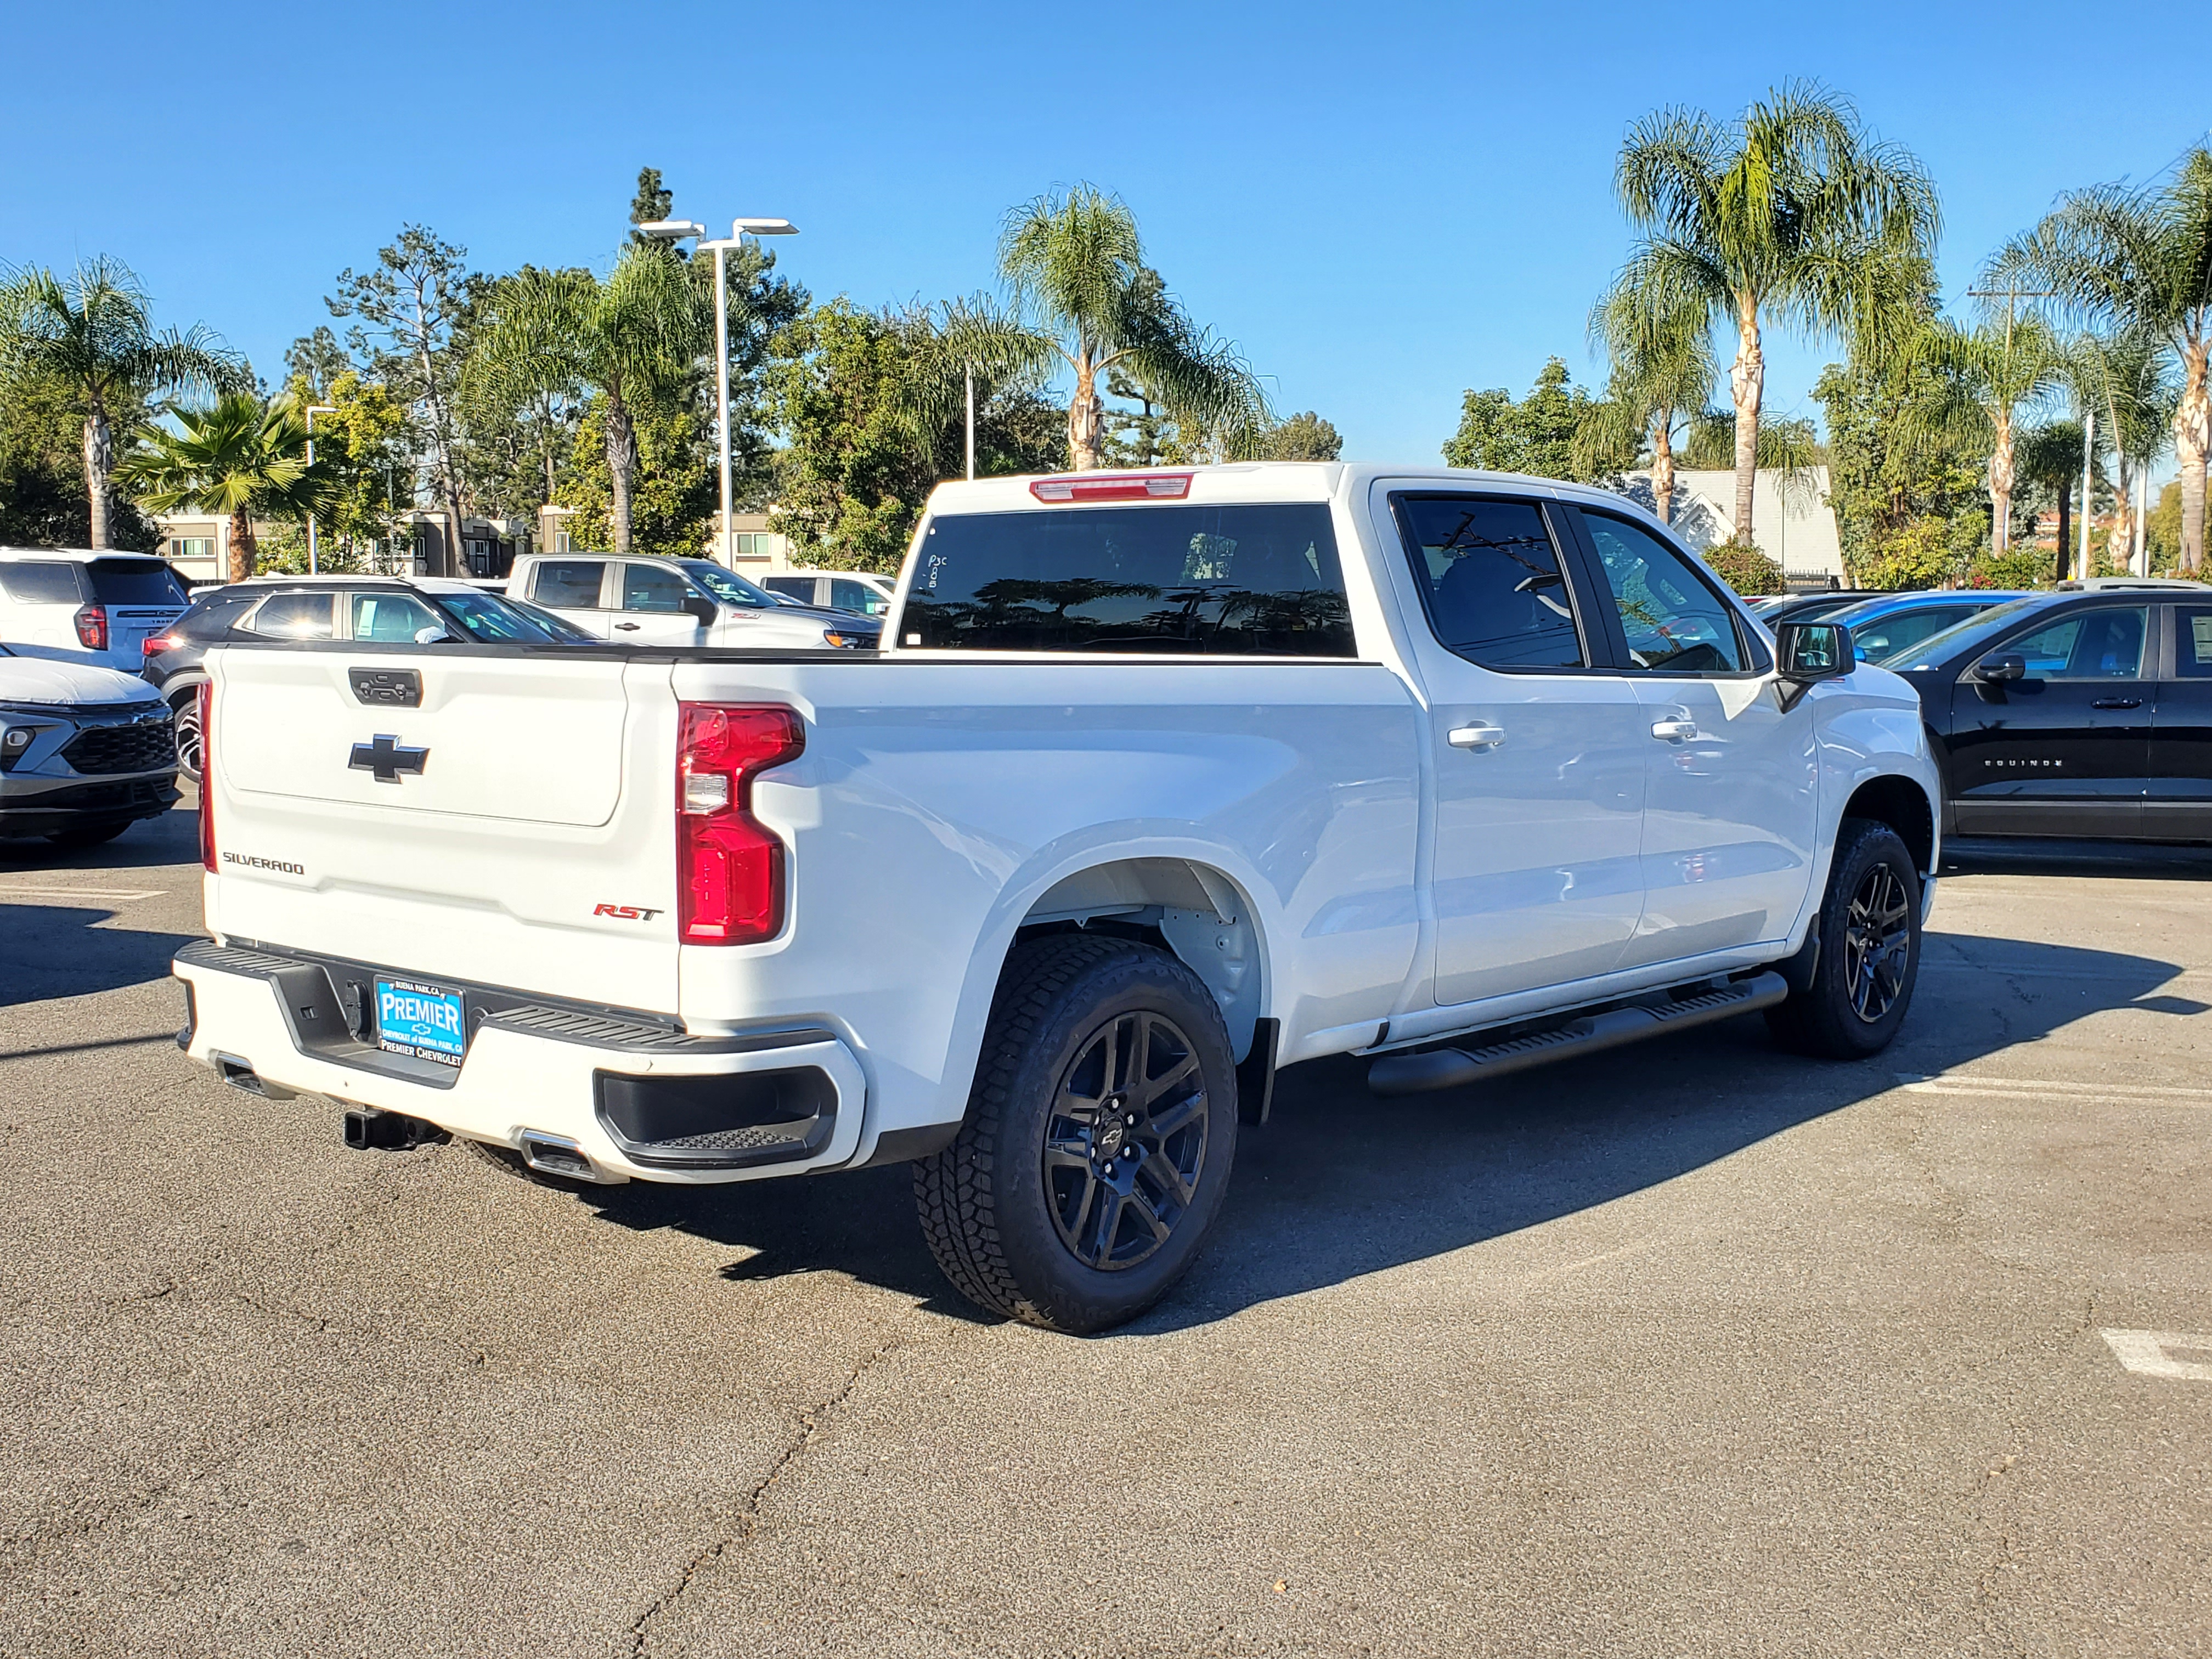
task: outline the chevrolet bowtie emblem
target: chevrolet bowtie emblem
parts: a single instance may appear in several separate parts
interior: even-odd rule
[[[355,744],[350,750],[349,768],[372,771],[378,782],[398,784],[401,774],[422,775],[428,753],[427,747],[403,746],[392,734],[378,734],[371,743]]]

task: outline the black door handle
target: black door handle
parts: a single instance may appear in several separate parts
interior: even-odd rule
[[[2095,700],[2091,706],[2097,709],[2131,709],[2140,706],[2142,700],[2139,698],[2109,698]]]

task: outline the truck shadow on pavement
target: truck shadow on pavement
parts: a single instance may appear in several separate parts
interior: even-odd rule
[[[1228,1202],[1206,1255],[1163,1306],[1125,1330],[1138,1334],[1206,1324],[1254,1307],[1541,1225],[1676,1178],[1802,1124],[1885,1094],[1906,1077],[1954,1072],[2100,1011],[2130,1007],[2172,1018],[2208,1012],[2205,1004],[2163,992],[2182,970],[2168,962],[2094,950],[1941,933],[1929,935],[1914,1006],[1899,1042],[1875,1060],[1849,1064],[1806,1060],[1778,1048],[1756,1016],[1464,1090],[1384,1100],[1366,1091],[1364,1063],[1346,1056],[1284,1071],[1269,1125],[1242,1131]],[[810,1272],[840,1273],[911,1297],[955,1318],[980,1319],[939,1277],[912,1216],[903,1168],[843,1176],[700,1189],[634,1186],[586,1194],[605,1219],[638,1229],[675,1227],[750,1252],[722,1271],[732,1280]]]
[[[118,913],[97,903],[52,904],[9,900],[0,892],[0,1009],[49,999],[88,994],[168,978],[175,951],[200,935],[98,926]],[[0,1049],[15,1047],[0,1038]]]

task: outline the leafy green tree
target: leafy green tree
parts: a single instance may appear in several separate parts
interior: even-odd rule
[[[176,429],[154,424],[139,428],[135,447],[117,466],[117,478],[151,512],[222,514],[230,520],[230,580],[240,581],[254,574],[258,562],[252,515],[301,517],[312,508],[329,482],[320,459],[311,470],[305,455],[307,430],[300,409],[289,395],[264,403],[249,392],[230,392],[220,395],[207,410],[173,410]]]
[[[314,432],[317,471],[325,476],[314,508],[319,522],[328,526],[340,550],[329,568],[354,568],[362,565],[362,544],[398,537],[398,477],[410,474],[411,457],[407,445],[408,414],[405,404],[382,383],[365,379],[350,367],[331,377],[316,397],[330,411],[319,416]],[[303,401],[307,384],[302,378],[291,387],[295,403]]]
[[[1258,381],[1233,344],[1214,340],[1188,317],[1146,264],[1133,216],[1120,198],[1081,184],[1060,196],[1042,196],[1010,213],[1000,240],[999,266],[1017,301],[1075,376],[1067,413],[1067,451],[1076,471],[1100,465],[1106,420],[1101,383],[1117,368],[1165,408],[1191,441],[1226,453],[1249,448],[1266,428],[1268,410]]]
[[[1312,410],[1291,415],[1273,427],[1268,432],[1261,459],[1302,461],[1334,461],[1341,459],[1342,438],[1333,424]]]
[[[1956,535],[1979,545],[1984,461],[1954,428],[1925,411],[1954,397],[1936,368],[1899,349],[1885,362],[1863,344],[1855,343],[1844,363],[1827,367],[1813,390],[1825,413],[1830,505],[1835,513],[1844,563],[1856,574],[1908,526],[1932,520],[1945,527],[1940,539],[1948,549]]]
[[[38,389],[69,398],[80,417],[88,545],[98,549],[112,545],[112,508],[115,416],[136,420],[151,396],[164,392],[195,394],[243,388],[252,379],[245,362],[200,325],[183,332],[155,330],[149,298],[134,274],[118,261],[97,257],[61,278],[42,267],[13,270],[0,279],[0,398],[11,401]]]
[[[673,213],[673,192],[664,185],[661,170],[652,167],[641,167],[629,212],[629,222],[632,226],[668,221]],[[652,246],[653,241],[633,228],[629,240],[633,246]]]
[[[354,368],[351,358],[329,326],[320,324],[308,335],[296,338],[285,353],[287,383],[300,387],[316,402],[323,402],[327,389],[339,375]]]
[[[2112,562],[2124,570],[2133,549],[2134,494],[2137,475],[2155,461],[2170,440],[2181,390],[2164,342],[2145,330],[2135,327],[2105,335],[2084,334],[2066,344],[2059,369],[2080,407],[2094,415],[2097,437],[2113,456],[2113,511],[2107,539]]]
[[[2055,568],[2036,568],[2038,579],[2064,580],[2069,570],[2074,544],[2072,532],[2072,492],[2081,473],[2084,443],[2083,424],[2075,419],[2057,419],[2032,427],[2021,436],[2016,460],[2020,478],[2054,501],[2057,510]],[[2026,585],[1990,580],[1990,586]]]
[[[2207,452],[2212,452],[2212,147],[2201,143],[2187,153],[2166,182],[2134,190],[2112,184],[2070,193],[2035,228],[2007,246],[1991,262],[1991,275],[2033,276],[2057,292],[2061,306],[2077,319],[2119,331],[2139,331],[2160,339],[2180,370],[2180,386],[2171,426],[2179,468],[2181,565],[2192,574],[2202,569],[2204,552]]]
[[[771,410],[786,438],[772,527],[790,538],[797,562],[896,572],[929,492],[939,479],[959,476],[963,465],[964,384],[961,367],[978,344],[972,334],[962,339],[962,307],[882,313],[863,312],[842,298],[815,308],[780,334],[767,379]],[[1015,364],[1000,362],[996,372],[985,363],[977,378],[977,465],[982,475],[1058,471],[1066,466],[1066,419]]]
[[[708,422],[698,410],[678,403],[633,410],[630,420],[634,465],[628,497],[630,520],[628,550],[670,556],[697,556],[713,535],[720,498],[716,454]],[[581,545],[604,547],[615,544],[613,483],[607,434],[610,400],[603,393],[590,399],[575,429],[571,459],[561,473],[553,500],[578,510],[569,526]]]
[[[1504,388],[1465,393],[1460,428],[1442,450],[1449,466],[1581,481],[1617,471],[1634,460],[1632,440],[1625,436],[1612,447],[1594,448],[1583,434],[1600,421],[1599,405],[1583,387],[1573,386],[1564,360],[1556,356],[1548,359],[1526,399],[1516,404]]]
[[[455,407],[455,388],[466,353],[465,313],[488,280],[466,270],[465,247],[446,243],[428,228],[410,223],[392,243],[380,250],[376,264],[359,273],[348,267],[337,279],[337,294],[325,301],[334,318],[357,319],[349,331],[348,346],[378,380],[404,393],[410,406],[414,441],[424,461],[432,493],[451,518],[450,556],[457,556],[469,486],[463,437]]]
[[[17,383],[0,400],[0,546],[82,547],[90,545],[89,504],[83,468],[83,419],[78,398],[65,382],[36,380]],[[110,546],[150,551],[160,544],[160,532],[126,495],[111,492],[108,526]],[[120,428],[143,416],[117,407],[109,412]]]
[[[481,374],[540,387],[590,387],[605,456],[609,488],[608,523],[615,552],[630,550],[635,520],[632,485],[638,461],[637,420],[643,416],[673,415],[686,404],[698,358],[711,334],[696,287],[681,262],[661,245],[634,244],[625,247],[605,282],[585,271],[524,270],[502,284],[471,357]]]
[[[1814,86],[1786,84],[1728,124],[1692,109],[1663,109],[1632,125],[1616,164],[1616,191],[1632,223],[1644,234],[1619,283],[1642,297],[1656,319],[1687,305],[1735,329],[1738,348],[1729,374],[1736,422],[1735,522],[1751,525],[1758,466],[1757,437],[1765,386],[1763,329],[1771,320],[1810,334],[1882,335],[1910,303],[1905,278],[1936,234],[1937,215],[1934,187],[1911,154],[1869,136],[1846,100]]]
[[[1712,350],[1711,319],[1702,304],[1667,303],[1619,284],[1593,310],[1589,332],[1607,354],[1611,367],[1602,405],[1579,428],[1576,469],[1589,477],[1599,477],[1608,457],[1638,451],[1650,473],[1656,516],[1670,523],[1677,431],[1704,417],[1718,370]]]
[[[483,295],[468,356],[459,377],[456,398],[471,432],[485,434],[509,489],[497,493],[513,495],[517,474],[534,471],[539,476],[531,507],[553,501],[562,466],[574,446],[576,428],[589,396],[578,351],[563,331],[569,318],[589,306],[596,285],[590,271],[580,269],[545,270],[526,264],[520,271],[495,279]],[[520,508],[522,501],[502,503]]]

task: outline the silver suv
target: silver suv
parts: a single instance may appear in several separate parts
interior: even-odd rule
[[[0,646],[0,838],[41,837],[66,847],[92,846],[112,839],[137,819],[161,815],[179,799],[175,739],[171,712],[155,690],[137,678],[94,665],[23,656]]]

